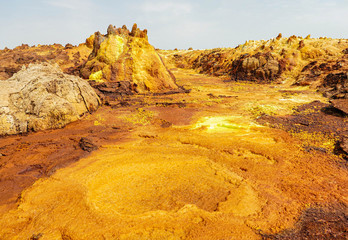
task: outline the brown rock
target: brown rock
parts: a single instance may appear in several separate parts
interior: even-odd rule
[[[148,40],[147,29],[142,30],[144,31],[140,31],[140,36],[138,37],[142,38],[146,38],[144,39]]]
[[[298,38],[294,35],[290,37],[289,37],[287,41],[288,44],[290,44],[296,40]]]
[[[320,90],[328,97],[336,99],[348,99],[348,72],[341,72],[334,74],[335,73],[330,73],[324,78],[323,83]]]
[[[116,32],[116,28],[112,25],[110,24],[108,27],[107,31],[107,35],[116,35],[117,33]]]
[[[260,52],[252,56],[246,55],[241,56],[238,60],[233,61],[232,66],[231,73],[232,77],[236,80],[245,80],[263,82],[269,82],[274,80],[278,78],[281,72],[280,66],[278,61],[273,57],[271,53],[264,54]]]
[[[299,43],[299,47],[298,48],[299,50],[303,48],[305,45],[303,40],[302,39]]]
[[[348,114],[348,99],[332,99],[334,100],[330,100],[330,104],[331,102],[334,108],[335,106],[335,108],[340,110],[346,114],[347,116]]]
[[[262,239],[268,239],[272,240],[283,239],[283,240],[298,239],[346,239],[347,236],[346,231],[346,227],[348,223],[348,216],[346,210],[340,206],[331,206],[327,208],[309,208],[304,211],[300,217],[298,222],[295,224],[294,229],[287,229],[279,233],[272,235],[263,235]]]
[[[326,97],[334,99],[344,98],[348,98],[348,55],[337,55],[340,57],[330,58],[319,58],[314,61],[310,62],[303,67],[297,78],[295,85],[311,85],[317,87]]]
[[[93,49],[95,35],[93,34],[88,38],[87,38],[85,43],[87,47]]]
[[[94,34],[93,50],[92,52],[88,58],[88,60],[92,59],[93,58],[97,55],[97,53],[100,48],[101,43],[107,38],[103,35],[102,35],[99,31]]]
[[[131,35],[131,36],[135,37],[139,37],[140,35],[140,30],[138,28],[136,23],[135,23],[132,28]]]
[[[276,40],[280,40],[282,38],[282,34],[280,32],[276,38]]]
[[[90,152],[94,151],[98,149],[98,145],[97,147],[89,138],[83,137],[79,140],[79,147],[83,150],[89,152]]]
[[[260,63],[258,59],[254,57],[249,57],[251,58],[247,58],[243,60],[242,65],[243,69],[244,69],[248,72],[250,72],[255,71],[258,67],[259,69]]]
[[[348,154],[348,137],[343,137],[343,138],[340,144],[341,149],[347,154]]]
[[[75,47],[71,44],[69,43],[65,45],[65,49],[71,49]]]
[[[317,88],[322,85],[326,76],[331,73],[332,74],[344,73],[348,71],[348,54],[344,54],[345,50],[348,46],[348,42],[344,39],[311,39],[309,35],[306,39],[294,35],[286,39],[281,39],[279,34],[277,39],[254,41],[246,41],[245,43],[234,48],[219,48],[206,50],[184,51],[167,53],[163,51],[163,54],[170,57],[170,61],[175,63],[177,67],[184,68],[193,68],[202,73],[216,76],[229,77],[239,80],[248,80],[260,82],[279,81],[285,79],[296,81],[297,85],[309,85],[313,88]],[[335,95],[335,99],[344,97],[342,91],[336,92],[337,91],[330,92],[330,96]],[[334,86],[325,87],[324,92],[331,91]],[[255,70],[255,63],[259,65]],[[260,55],[255,57],[256,53]]]
[[[0,80],[5,80],[9,78],[10,78],[10,74],[9,74],[5,72],[0,72]]]
[[[0,80],[4,80],[10,78],[14,74],[20,70],[21,70],[22,66],[27,66],[31,63],[36,63],[49,62],[56,63],[60,66],[64,73],[79,75],[79,70],[84,63],[87,59],[91,51],[84,43],[76,47],[68,43],[65,47],[59,44],[54,44],[52,45],[42,45],[30,47],[26,45],[19,46],[12,50],[6,50],[0,51]]]

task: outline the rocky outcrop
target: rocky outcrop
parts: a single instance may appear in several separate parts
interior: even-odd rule
[[[236,80],[246,80],[260,82],[291,82],[300,85],[310,85],[316,88],[323,82],[317,81],[320,74],[322,80],[328,73],[339,73],[337,72],[328,72],[322,70],[332,65],[332,69],[328,71],[336,71],[335,69],[341,68],[346,60],[348,43],[348,39],[311,38],[309,34],[306,38],[297,36],[293,36],[286,38],[280,34],[276,37],[266,41],[264,40],[256,41],[250,40],[234,48],[219,48],[208,50],[174,51],[170,53],[163,51],[160,52],[165,54],[169,60],[181,68],[192,68],[196,69],[201,73],[217,76],[221,76],[227,79]]]
[[[332,106],[348,115],[348,51],[346,54],[346,50],[341,51],[344,55],[336,59],[328,59],[313,61],[308,64],[303,68],[299,77],[295,84],[304,86],[309,85],[317,87],[320,92],[326,97],[330,99]]]
[[[75,76],[63,74],[59,67],[46,64],[30,64],[27,68],[23,66],[22,70],[9,79],[0,82],[0,135],[9,134],[14,134],[54,128],[60,128],[71,122],[79,119],[84,113],[95,111],[101,103],[97,95],[87,82]]]
[[[328,97],[335,99],[348,99],[348,61],[347,63],[347,71],[334,74],[335,73],[331,73],[326,76],[321,86],[321,91]]]
[[[181,64],[177,67],[186,68],[193,68],[198,69],[202,73],[208,74],[216,76],[229,76],[230,68],[231,70],[232,62],[227,61],[228,53],[222,52],[218,49],[214,49],[210,51],[203,52],[193,60],[192,64],[185,56],[178,54],[174,55],[176,62],[181,61]],[[194,54],[194,50],[192,53]]]
[[[215,49],[211,50],[206,50],[197,55],[194,55],[194,60],[187,59],[183,54],[174,54],[173,57],[178,67],[185,68],[192,68],[197,69],[202,73],[218,76],[231,78],[233,80],[243,80],[261,82],[271,82],[279,78],[284,69],[284,64],[280,61],[270,52],[262,53],[264,52],[258,52],[255,54],[250,55],[249,53],[241,54],[236,54],[236,50]],[[193,52],[188,54],[194,54]]]
[[[348,99],[332,99],[334,100],[330,100],[330,102],[334,108],[338,109],[343,112],[347,115],[348,115]]]
[[[346,157],[348,161],[348,136],[344,136],[346,137],[343,137],[341,141],[339,143],[340,145],[339,146],[346,156]]]
[[[153,47],[149,44],[146,29],[142,31],[135,24],[130,32],[125,25],[121,28],[117,28],[111,25],[108,27],[106,36],[98,32],[87,40],[88,45],[93,41],[93,50],[88,59],[88,61],[81,70],[81,76],[87,79],[94,80],[98,82],[121,82],[126,81],[130,83],[130,86],[135,86],[135,91],[140,92],[152,91],[155,92],[177,89],[178,87],[175,83],[175,78],[165,66],[162,60]]]
[[[17,72],[21,70],[22,66],[27,66],[31,63],[40,63],[44,62],[57,63],[60,67],[64,73],[76,75],[80,74],[79,70],[84,63],[86,62],[88,57],[92,50],[85,45],[87,44],[81,44],[78,46],[74,46],[68,43],[65,47],[59,44],[47,45],[41,45],[29,47],[26,43],[13,49],[8,49],[0,50],[0,80],[5,80],[13,76]]]
[[[84,151],[90,152],[94,151],[98,149],[98,145],[97,147],[89,138],[83,137],[79,140],[79,147]]]
[[[104,105],[109,105],[116,100],[122,99],[127,96],[134,95],[136,91],[136,86],[130,82],[126,81],[114,82],[105,82],[99,83],[95,81],[91,80],[90,79],[89,83],[94,89],[98,95]]]
[[[260,52],[251,56],[248,54],[243,55],[238,59],[233,62],[230,74],[234,80],[244,80],[262,82],[268,82],[273,81],[279,77],[282,71],[282,70],[278,61],[270,52],[264,53]]]
[[[340,89],[337,89],[346,79],[348,71],[348,55],[344,49],[341,53],[338,52],[336,58],[329,58],[317,59],[308,63],[302,68],[300,73],[297,78],[295,85],[300,85],[304,86],[309,85],[313,86],[320,87],[320,91],[324,93],[328,97],[339,94]]]

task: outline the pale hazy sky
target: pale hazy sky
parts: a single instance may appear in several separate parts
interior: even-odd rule
[[[167,49],[180,48],[178,49],[196,48],[233,47],[248,40],[270,39],[277,36],[280,32],[285,36],[297,35],[304,36],[310,34],[314,37],[326,36],[334,38],[348,38],[348,0],[228,0],[190,0],[186,1],[178,0],[126,0],[122,1],[102,0],[0,0],[0,50],[7,46],[11,48],[25,43],[30,45],[59,43],[64,45],[68,43],[77,44],[84,42],[86,38],[96,31],[105,33],[109,23],[119,27],[124,24],[131,28],[135,21],[141,29],[148,28],[149,42],[157,48]]]

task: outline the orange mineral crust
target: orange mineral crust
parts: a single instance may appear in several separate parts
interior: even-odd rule
[[[17,159],[21,159],[21,171],[36,163],[46,167],[48,156],[53,156],[50,143],[31,145],[40,139],[50,138],[58,149],[65,149],[69,155],[74,154],[83,158],[76,162],[68,161],[26,188],[22,193],[17,189],[12,189],[20,195],[15,204],[9,200],[7,206],[3,205],[0,221],[0,239],[211,239],[258,239],[275,237],[287,229],[295,229],[291,236],[302,236],[299,229],[319,217],[327,228],[336,218],[345,219],[347,202],[347,173],[345,160],[333,153],[335,141],[329,137],[311,138],[311,133],[293,133],[259,124],[257,119],[265,114],[276,116],[293,114],[293,108],[315,100],[326,101],[319,93],[313,90],[279,85],[227,82],[222,79],[198,74],[191,70],[172,69],[179,84],[191,89],[191,93],[179,93],[171,95],[160,95],[126,96],[128,106],[114,105],[101,107],[98,111],[62,129],[0,139],[2,158],[2,176],[7,176],[7,181],[15,181],[15,177],[5,174],[10,170],[32,179],[37,179],[40,169],[20,173]],[[338,220],[335,233],[344,237],[344,226]],[[319,228],[310,229],[312,234],[329,234]],[[82,149],[94,150],[90,155],[81,155]],[[4,190],[9,184],[2,177],[0,184]],[[90,142],[83,140],[84,145],[79,144],[81,137],[89,138]],[[20,142],[22,147],[13,152],[4,150],[19,147]],[[65,147],[70,142],[76,149]],[[289,88],[297,94],[286,92]],[[69,158],[65,155],[61,155],[63,160]]]

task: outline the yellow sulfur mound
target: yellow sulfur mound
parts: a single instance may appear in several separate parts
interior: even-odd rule
[[[161,58],[149,43],[147,37],[147,30],[140,31],[135,24],[131,32],[124,26],[117,29],[110,24],[107,35],[102,35],[98,32],[85,41],[90,44],[93,39],[93,51],[89,57],[89,61],[82,67],[81,73],[84,77],[92,80],[113,82],[128,81],[132,83],[138,92],[152,91],[156,92],[160,91],[177,89],[178,87],[175,82],[175,78],[164,65]]]
[[[98,60],[106,63],[107,64],[113,64],[119,58],[122,53],[124,49],[124,40],[122,37],[114,35],[110,35],[105,41],[101,43],[100,48],[98,52],[97,58]]]

